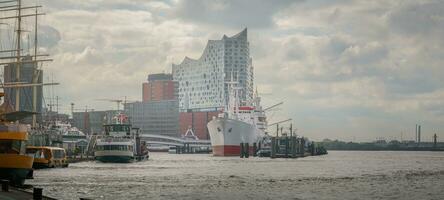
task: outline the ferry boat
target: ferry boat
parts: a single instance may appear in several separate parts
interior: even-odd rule
[[[3,108],[0,108],[0,179],[4,179],[9,180],[11,184],[19,186],[23,185],[25,180],[30,173],[31,175],[33,170],[32,168],[34,157],[26,155],[26,142],[28,139],[28,132],[29,126],[15,122],[13,122],[30,115],[28,112],[17,112],[5,113]],[[4,97],[4,93],[0,92],[0,97]]]
[[[250,143],[249,153],[253,155],[253,143],[259,144],[266,132],[267,124],[265,113],[260,104],[260,97],[257,96],[257,91],[253,100],[249,106],[240,106],[238,95],[239,88],[235,86],[237,82],[229,82],[230,89],[228,102],[223,112],[216,117],[214,117],[207,125],[211,142],[213,154],[215,156],[240,156],[240,143]]]
[[[144,160],[148,157],[148,153],[146,150],[146,146],[138,137],[138,130],[132,128],[131,124],[127,123],[127,116],[123,114],[118,114],[115,118],[113,123],[104,125],[105,133],[102,137],[97,138],[96,142],[95,147],[94,155],[96,160],[103,162],[110,163],[127,163]]]

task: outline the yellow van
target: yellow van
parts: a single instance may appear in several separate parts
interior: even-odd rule
[[[67,159],[66,156],[65,149],[56,147],[42,146],[28,146],[26,149],[26,154],[34,156],[33,168],[37,169],[40,168],[46,168],[63,167],[67,167],[68,165]]]

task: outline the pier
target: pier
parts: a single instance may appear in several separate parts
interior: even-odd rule
[[[310,156],[322,155],[327,154],[326,150],[322,145],[318,145],[314,142],[308,142],[306,138],[302,137],[299,138],[295,136],[284,136],[278,137],[271,137],[271,143],[268,147],[260,143],[259,144],[253,143],[252,147],[247,143],[240,143],[240,158],[247,158],[251,155],[252,156],[266,157],[275,158],[297,158],[301,157]]]
[[[10,186],[10,184],[8,180],[0,180],[1,184],[0,199],[15,200],[55,200],[54,198],[48,197],[43,195],[43,189],[41,188],[35,188],[29,185],[24,185],[28,187],[20,188],[18,188]]]

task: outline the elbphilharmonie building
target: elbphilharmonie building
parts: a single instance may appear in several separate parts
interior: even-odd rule
[[[253,97],[253,68],[249,50],[249,43],[247,37],[247,29],[231,37],[224,36],[219,40],[209,40],[200,58],[198,59],[192,59],[187,57],[179,64],[173,64],[172,69],[173,77],[179,84],[179,93],[178,91],[179,106],[182,111],[187,110],[213,110],[223,108],[228,96],[228,87],[225,83],[230,81],[231,77],[238,82],[241,88],[240,93],[240,98],[241,102],[249,102]]]

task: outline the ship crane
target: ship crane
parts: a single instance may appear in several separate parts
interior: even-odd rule
[[[284,120],[270,124],[269,126],[272,126],[277,124],[278,125],[282,123],[283,123],[293,120],[290,118],[285,120]]]
[[[120,108],[120,106],[123,102],[124,106],[126,103],[130,103],[135,102],[137,101],[127,100],[126,97],[123,99],[95,99],[98,101],[104,101],[113,102],[117,104],[117,109],[119,112]]]
[[[283,102],[278,102],[280,103],[275,104],[264,109],[264,111],[270,110],[283,104]]]

